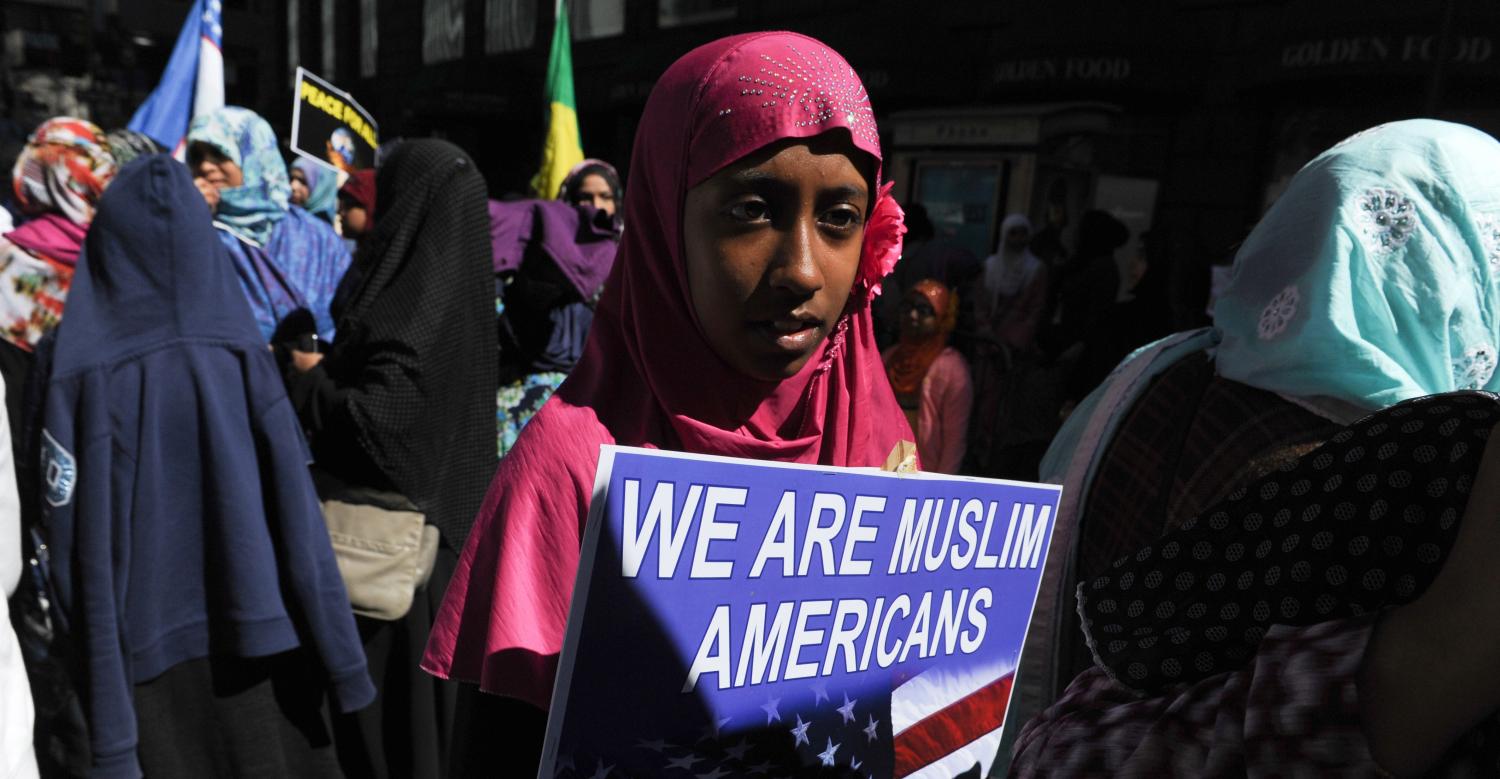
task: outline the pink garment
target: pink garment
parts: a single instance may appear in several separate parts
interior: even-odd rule
[[[791,33],[756,33],[722,39],[686,54],[659,79],[646,106],[635,138],[621,247],[598,308],[583,357],[569,379],[529,423],[495,475],[436,620],[421,667],[439,677],[478,682],[482,689],[547,707],[565,628],[600,445],[612,443],[777,461],[878,467],[898,441],[912,437],[883,372],[865,294],[855,293],[828,342],[798,375],[780,382],[753,381],[725,365],[705,340],[689,299],[680,223],[686,191],[723,167],[779,139],[811,137],[839,128],[863,151],[880,160],[878,137],[867,95],[850,66],[836,53],[811,38]]]
[[[955,474],[959,471],[966,449],[966,434],[973,396],[972,380],[965,359],[953,347],[947,347],[932,363],[922,383],[916,442],[924,470],[940,473]]]
[[[59,213],[48,212],[29,220],[5,235],[5,239],[30,253],[51,259],[70,267],[76,265],[88,227],[87,223],[80,226]]]
[[[989,300],[981,287],[981,298],[976,304],[976,314],[981,328],[987,330],[997,341],[1013,350],[1028,352],[1033,351],[1038,330],[1047,305],[1049,272],[1040,262],[1031,257],[1034,263],[1021,282],[1019,291],[1013,295],[999,295]]]

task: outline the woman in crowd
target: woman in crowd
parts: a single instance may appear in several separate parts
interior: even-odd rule
[[[99,197],[117,171],[116,161],[101,129],[85,120],[59,116],[40,125],[18,157],[12,174],[15,199],[28,220],[0,237],[0,365],[0,373],[9,389],[6,399],[11,428],[17,432],[14,442],[20,446],[29,425],[22,417],[26,386],[40,341],[55,329],[61,319],[78,258]],[[20,489],[30,509],[33,491],[24,483]],[[19,471],[28,472],[24,461]]]
[[[879,467],[899,441],[913,437],[883,375],[869,312],[871,301],[900,251],[900,211],[886,188],[877,189],[880,153],[872,109],[852,69],[823,43],[792,33],[755,33],[723,39],[691,51],[667,70],[649,97],[635,143],[620,255],[600,301],[585,352],[573,374],[532,420],[497,471],[432,633],[423,667],[437,676],[476,684],[487,693],[476,714],[493,755],[483,766],[519,775],[535,766],[560,651],[600,445],[610,443],[777,461]],[[764,98],[743,95],[739,77],[762,67],[763,57],[804,68],[828,82],[827,94],[806,109],[792,100],[763,106]]]
[[[615,257],[622,223],[617,206],[618,179],[609,165],[594,159],[578,165],[565,181],[558,201],[527,200],[489,203],[492,247],[497,275],[500,355],[500,388],[497,395],[498,449],[502,457],[512,448],[521,430],[567,377],[583,354],[598,297]]]
[[[1058,385],[1063,372],[1041,360],[1038,337],[1046,313],[1053,280],[1048,265],[1031,251],[1032,231],[1028,217],[1014,212],[1001,223],[1001,241],[995,253],[986,258],[981,276],[975,281],[971,315],[961,325],[960,345],[972,362],[975,404],[971,418],[966,471],[979,476],[1035,480],[1036,464],[1055,431]]]
[[[271,355],[258,332],[199,193],[182,165],[159,154],[133,163],[111,184],[89,233],[47,378],[42,454],[51,581],[74,638],[94,775],[169,777],[257,776],[326,777],[339,772],[325,719],[329,694],[344,712],[369,705],[375,694],[307,464],[307,449]]]
[[[493,405],[496,386],[493,288],[484,181],[466,154],[444,141],[414,139],[398,146],[379,171],[381,202],[377,228],[360,250],[361,277],[340,312],[338,335],[327,355],[294,352],[287,387],[307,434],[317,468],[332,481],[349,487],[398,494],[442,534],[429,584],[416,592],[408,614],[397,620],[359,618],[372,671],[382,694],[379,704],[338,725],[341,759],[351,775],[386,777],[447,777],[447,743],[452,731],[453,687],[421,674],[417,666],[438,603],[495,468]]]
[[[273,130],[264,119],[247,109],[229,106],[193,119],[188,136],[188,163],[212,210],[221,241],[229,251],[257,322],[267,341],[302,335],[277,331],[293,312],[305,311],[312,315],[313,331],[326,342],[334,335],[334,322],[329,310],[334,293],[351,260],[349,250],[330,225],[289,202],[291,185]]]
[[[338,211],[345,237],[356,241],[370,234],[374,228],[374,218],[377,202],[376,177],[374,170],[357,170],[350,174],[349,178],[337,193]]]
[[[1044,349],[1054,356],[1073,357],[1075,348],[1097,327],[1105,314],[1121,296],[1123,275],[1115,253],[1128,241],[1130,234],[1126,225],[1104,210],[1092,210],[1083,214],[1079,223],[1077,252],[1057,271],[1051,327],[1042,337]]]
[[[1483,686],[1457,683],[1493,675],[1465,664],[1494,627],[1482,616],[1495,585],[1473,586],[1494,570],[1472,562],[1495,553],[1494,542],[1463,539],[1492,533],[1498,458],[1478,455],[1496,418],[1488,396],[1395,408],[1338,433],[1340,426],[1404,399],[1462,389],[1500,390],[1495,364],[1500,335],[1498,142],[1471,128],[1423,119],[1383,125],[1338,144],[1305,166],[1241,248],[1230,287],[1215,309],[1216,328],[1167,338],[1129,358],[1074,414],[1044,462],[1044,477],[1065,485],[1052,548],[1077,552],[1050,556],[1019,676],[1041,682],[1018,686],[1011,716],[1029,717],[1053,695],[1046,686],[1094,660],[1057,704],[1031,722],[1015,750],[1017,772],[1178,774],[1376,772],[1418,773],[1435,765],[1449,745],[1496,707]],[[1070,645],[1073,583],[1078,582],[1089,655]],[[1458,545],[1428,596],[1421,596],[1455,539]],[[1473,484],[1489,485],[1475,493],[1459,532],[1454,524]],[[1473,743],[1464,742],[1448,769],[1476,757]],[[1411,731],[1395,736],[1391,724],[1404,718]]]
[[[301,207],[309,213],[332,225],[337,215],[338,173],[305,157],[299,156],[291,164],[289,173],[291,189],[290,202]]]
[[[985,259],[978,299],[975,303],[975,327],[990,340],[1016,353],[1029,354],[1035,350],[1038,329],[1045,311],[1049,286],[1047,268],[1030,250],[1031,224],[1025,215],[1013,212],[1004,219],[1000,227],[1001,241],[997,251]]]
[[[871,311],[877,327],[877,342],[884,348],[891,346],[899,339],[901,324],[904,318],[899,309],[904,301],[903,295],[923,279],[932,279],[940,282],[959,295],[969,310],[973,307],[968,293],[980,268],[980,262],[971,251],[939,235],[924,206],[918,201],[903,206],[908,231],[904,237],[902,257],[883,286],[893,293],[882,296]],[[965,309],[959,312],[960,322],[965,319]]]
[[[900,341],[884,353],[886,370],[897,399],[914,431],[919,454],[925,470],[943,473],[958,473],[964,456],[969,413],[972,401],[972,385],[966,360],[947,343],[956,323],[959,301],[956,294],[939,281],[924,278],[909,291],[902,302]]]
[[[116,171],[116,162],[102,129],[84,120],[60,116],[39,126],[15,165],[13,177],[16,200],[29,219],[0,239],[0,305],[3,309],[4,340],[22,351],[31,352],[43,335],[55,328],[61,317],[76,263],[97,202]]]
[[[373,254],[358,252],[360,244],[374,232],[374,215],[377,203],[375,170],[363,169],[352,172],[337,194],[338,214],[340,229],[346,244],[355,254],[354,259],[336,289],[329,309],[336,323],[350,297],[359,286],[363,277],[363,269],[359,262],[362,256],[367,261],[373,259]],[[386,149],[389,144],[381,147]]]
[[[615,168],[607,162],[593,158],[585,160],[572,168],[560,186],[558,199],[573,205],[587,205],[606,213],[618,221],[624,217],[619,205],[623,202],[623,191],[620,178]]]

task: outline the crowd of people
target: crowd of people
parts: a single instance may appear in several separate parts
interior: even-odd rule
[[[1051,221],[1005,216],[986,259],[955,246],[916,203],[897,205],[884,178],[875,114],[854,70],[822,42],[785,32],[722,38],[687,53],[660,77],[642,113],[626,185],[612,164],[586,159],[551,199],[494,200],[469,155],[445,140],[401,140],[381,149],[379,169],[341,174],[299,157],[289,163],[268,121],[232,106],[194,119],[179,162],[144,136],[65,116],[42,123],[16,161],[0,247],[0,575],[11,619],[0,625],[0,776],[530,776],[536,773],[602,443],[828,466],[879,467],[907,440],[927,471],[1062,483],[1064,493],[996,768],[1018,776],[1491,773],[1500,767],[1491,719],[1500,699],[1485,681],[1500,637],[1493,620],[1500,456],[1488,450],[1500,386],[1500,142],[1470,127],[1430,120],[1397,121],[1350,137],[1306,165],[1241,247],[1208,328],[1169,335],[1137,296],[1152,273],[1123,223],[1102,210],[1083,214],[1070,247]],[[771,103],[741,83],[770,61],[819,85]]]

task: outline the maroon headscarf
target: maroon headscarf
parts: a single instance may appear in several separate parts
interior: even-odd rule
[[[373,230],[377,200],[376,179],[376,171],[369,169],[351,171],[349,177],[340,189],[339,193],[365,209],[368,215],[368,230]]]
[[[870,292],[878,289],[878,274],[899,251],[899,215],[884,190],[866,228],[864,259],[846,310],[822,348],[796,376],[776,383],[753,380],[732,369],[707,343],[690,299],[681,224],[686,191],[732,163],[778,140],[846,132],[856,148],[880,160],[878,137],[868,97],[852,68],[825,44],[799,34],[776,32],[733,36],[701,47],[679,60],[657,81],[636,134],[621,247],[601,300],[583,356],[571,377],[528,425],[496,473],[432,632],[422,667],[439,676],[479,682],[482,689],[547,706],[565,627],[600,444],[611,443],[776,461],[878,467],[898,441],[913,438],[885,376],[869,313]]]

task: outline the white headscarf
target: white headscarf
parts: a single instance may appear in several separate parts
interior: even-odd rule
[[[1040,266],[1040,260],[1026,248],[1014,249],[1007,245],[1006,237],[1014,227],[1023,227],[1031,233],[1031,223],[1023,213],[1012,213],[1003,220],[1000,231],[1000,242],[995,253],[989,256],[985,262],[983,283],[990,299],[1008,298],[1019,293],[1026,282],[1030,280]]]

